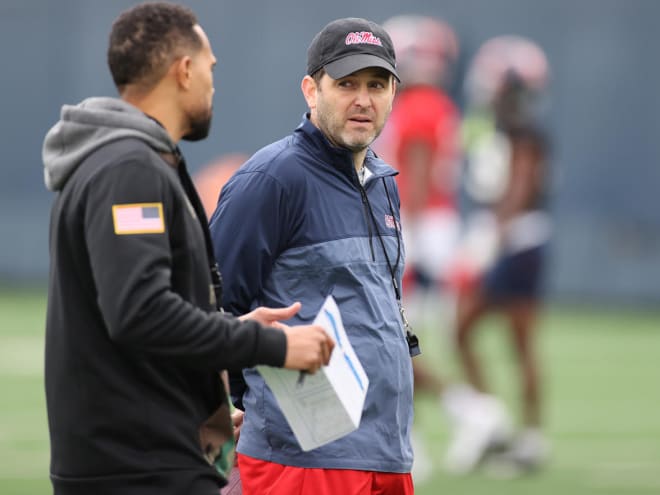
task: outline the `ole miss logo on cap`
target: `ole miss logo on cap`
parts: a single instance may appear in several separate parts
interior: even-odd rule
[[[381,40],[377,37],[371,32],[365,31],[360,32],[352,32],[347,35],[345,39],[345,45],[360,44],[369,44],[373,45],[382,46]]]

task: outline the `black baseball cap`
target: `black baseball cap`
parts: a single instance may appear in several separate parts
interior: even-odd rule
[[[309,46],[307,53],[307,74],[311,75],[324,67],[326,72],[332,79],[339,79],[362,69],[370,67],[381,67],[393,74],[396,79],[400,80],[396,68],[395,52],[390,36],[381,26],[371,21],[360,18],[344,18],[330,22],[316,35]]]

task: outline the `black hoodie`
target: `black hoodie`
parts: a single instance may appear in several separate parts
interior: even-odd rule
[[[143,494],[157,493],[216,494],[224,481],[207,461],[200,440],[200,429],[207,418],[228,404],[218,371],[262,364],[283,366],[287,339],[281,330],[266,328],[253,321],[244,322],[214,311],[214,294],[206,243],[207,223],[182,161],[168,164],[163,155],[179,159],[178,150],[162,127],[130,104],[111,98],[92,98],[76,106],[63,106],[61,120],[46,136],[43,153],[47,187],[58,192],[52,210],[50,234],[50,271],[46,339],[46,392],[51,445],[51,477],[56,494]],[[227,411],[220,417],[228,428]]]

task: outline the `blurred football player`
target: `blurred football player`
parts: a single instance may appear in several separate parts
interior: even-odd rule
[[[460,139],[460,117],[458,109],[447,92],[459,52],[459,43],[454,30],[441,19],[416,15],[400,15],[385,21],[384,26],[392,38],[397,56],[397,66],[401,79],[390,117],[375,147],[375,151],[400,171],[397,180],[400,189],[403,230],[406,248],[406,270],[403,283],[404,293],[412,323],[435,327],[450,325],[447,320],[453,312],[448,304],[446,291],[448,267],[455,250],[459,232],[459,217],[456,198]],[[443,408],[448,414],[452,434],[446,460],[448,468],[456,472],[468,472],[473,468],[487,448],[507,431],[508,417],[499,402],[468,387],[448,384],[416,359],[413,363],[416,393],[422,391],[440,395]],[[413,438],[416,453],[413,474],[418,481],[428,474],[430,463],[424,454],[423,439],[414,430]]]
[[[488,388],[480,359],[475,351],[472,337],[477,324],[487,313],[503,314],[508,323],[521,375],[522,415],[523,428],[506,455],[521,467],[537,467],[547,457],[547,443],[541,433],[541,396],[538,359],[534,339],[541,301],[542,279],[550,233],[550,219],[547,211],[548,157],[548,140],[539,123],[549,73],[546,55],[536,43],[519,36],[499,36],[484,43],[475,55],[466,75],[466,114],[462,125],[466,158],[462,178],[466,217],[464,233],[452,277],[458,293],[456,328],[456,344],[467,379],[476,389],[486,393]]]

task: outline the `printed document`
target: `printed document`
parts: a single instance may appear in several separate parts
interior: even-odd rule
[[[339,438],[357,429],[359,425],[369,382],[368,378],[350,343],[343,326],[339,309],[333,297],[328,296],[313,323],[321,325],[336,343],[329,363],[314,374],[308,374],[297,371],[258,365],[257,369],[273,393],[297,440],[304,451],[316,448]]]

